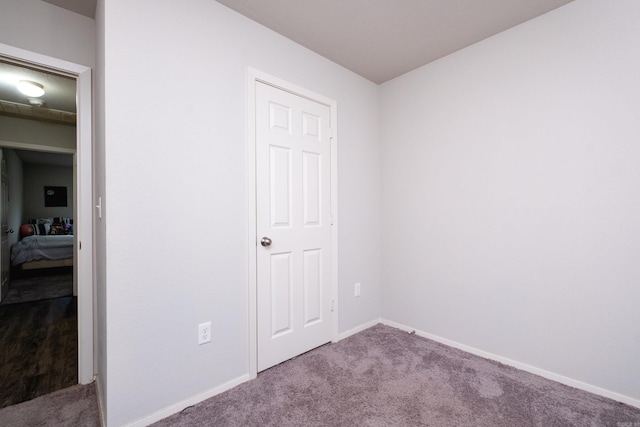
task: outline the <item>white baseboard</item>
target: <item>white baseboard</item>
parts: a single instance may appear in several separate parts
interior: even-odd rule
[[[383,318],[379,322],[385,325],[409,332],[414,331],[416,335],[444,344],[487,359],[493,360],[536,375],[579,389],[639,408],[640,408],[640,400],[605,389],[577,380],[523,363],[472,347],[429,333]]]
[[[144,427],[161,420],[181,411],[190,406],[194,405],[228,390],[250,379],[249,374],[246,374],[229,381],[214,388],[164,408],[160,410],[126,425],[128,427]]]
[[[380,323],[382,319],[378,318],[373,320],[341,333],[339,333],[338,338],[336,342],[367,329]]]

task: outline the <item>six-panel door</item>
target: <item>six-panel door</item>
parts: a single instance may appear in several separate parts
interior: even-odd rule
[[[331,244],[330,163],[330,108],[325,105],[265,84],[256,82],[256,125],[257,253],[257,291],[258,371],[263,370],[325,343],[331,341],[330,248]],[[264,236],[272,240],[270,245],[264,246],[259,242]]]

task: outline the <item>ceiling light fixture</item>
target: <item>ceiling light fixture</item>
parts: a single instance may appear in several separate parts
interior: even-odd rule
[[[29,98],[28,100],[31,106],[41,107],[44,106],[45,102],[41,99],[35,98]]]
[[[30,97],[38,97],[43,96],[45,92],[43,86],[39,84],[32,81],[24,80],[20,80],[17,85],[18,90],[24,94]]]

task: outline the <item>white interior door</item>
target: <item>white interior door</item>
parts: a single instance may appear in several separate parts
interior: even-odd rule
[[[331,149],[330,110],[328,106],[257,81],[255,102],[256,114],[256,229],[258,238],[256,262],[257,276],[257,346],[258,372],[330,341],[332,336],[331,321]]]

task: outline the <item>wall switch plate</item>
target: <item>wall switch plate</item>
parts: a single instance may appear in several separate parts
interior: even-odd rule
[[[359,297],[361,293],[361,285],[360,283],[356,283],[355,286],[355,291],[354,293],[356,297]]]
[[[198,325],[198,344],[201,345],[212,341],[212,333],[211,322],[206,322]]]

